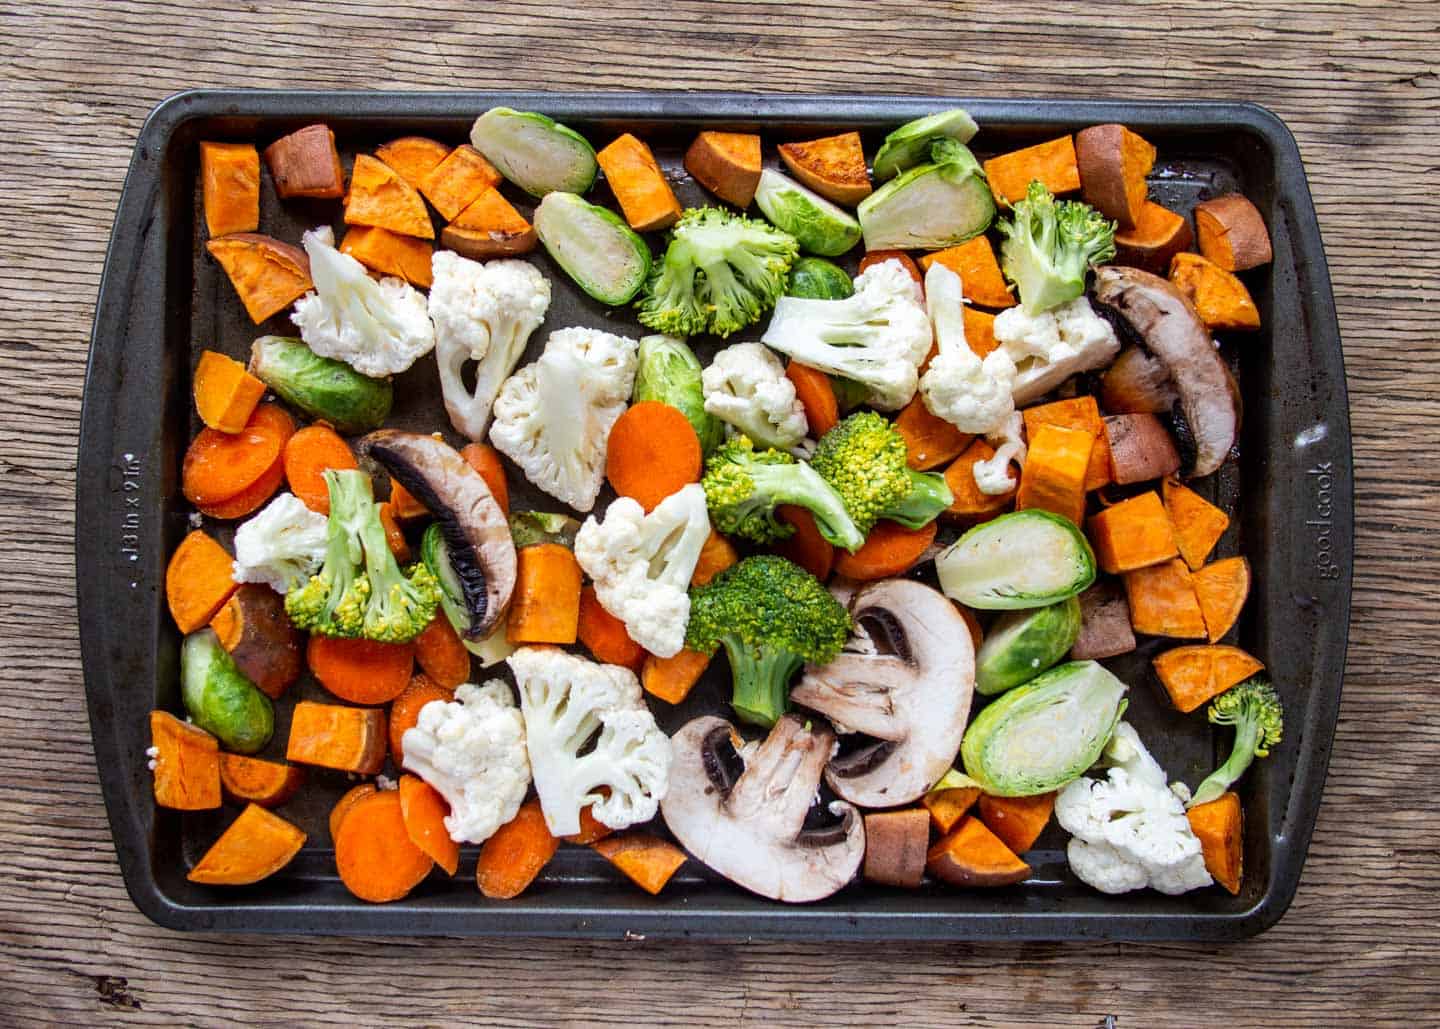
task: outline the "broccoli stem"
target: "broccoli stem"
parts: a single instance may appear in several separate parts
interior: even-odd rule
[[[831,544],[853,552],[863,545],[865,537],[858,529],[836,490],[807,463],[780,465],[751,464],[748,469],[755,486],[756,494],[768,497],[772,505],[791,504],[805,508],[814,514],[818,531]]]
[[[911,486],[908,492],[896,506],[883,512],[880,517],[895,521],[910,529],[919,529],[930,523],[954,502],[953,494],[943,476],[933,473],[918,472],[912,469],[906,469]]]
[[[790,680],[803,663],[802,656],[783,649],[765,647],[753,648],[736,638],[727,636],[723,640],[731,666],[733,683],[732,706],[740,721],[762,727],[771,727],[787,709]]]
[[[1262,729],[1259,717],[1247,710],[1237,719],[1235,739],[1229,757],[1199,785],[1187,806],[1192,807],[1215,800],[1225,793],[1233,783],[1241,777],[1253,761],[1262,738]]]

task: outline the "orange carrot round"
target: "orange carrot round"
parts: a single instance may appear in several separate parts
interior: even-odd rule
[[[378,792],[378,788],[374,783],[366,782],[355,785],[340,797],[332,808],[328,820],[332,843],[338,836],[340,826],[348,812],[362,799]]]
[[[452,690],[438,684],[422,673],[413,676],[403,691],[394,700],[391,706],[388,726],[390,750],[393,761],[397,767],[404,767],[403,738],[405,731],[417,725],[420,712],[424,706],[432,701],[439,700],[448,702],[454,699]]]
[[[538,801],[532,799],[523,804],[514,819],[500,828],[481,848],[476,871],[477,884],[482,894],[493,899],[511,899],[525,890],[558,850],[559,840],[550,834]]]
[[[702,467],[702,452],[699,440],[688,419],[676,407],[657,401],[643,401],[631,406],[614,424],[607,443],[606,477],[619,495],[634,498],[647,512],[685,485],[699,481]]]
[[[232,497],[212,505],[197,505],[197,509],[205,516],[218,520],[231,520],[245,517],[257,510],[279,489],[284,477],[283,460],[278,457],[271,467],[258,479],[248,487]]]
[[[335,857],[338,872],[345,886],[359,899],[379,903],[402,899],[425,878],[434,865],[433,859],[412,841],[405,824],[398,790],[384,790],[361,798],[344,814],[335,841]]]
[[[399,791],[403,821],[412,841],[450,875],[454,875],[458,867],[459,845],[450,836],[443,822],[449,811],[446,801],[435,789],[414,775],[406,774],[399,779]]]
[[[471,668],[470,654],[446,616],[441,611],[415,639],[416,658],[425,674],[439,686],[449,689],[454,689],[468,680]]]
[[[414,662],[414,643],[394,644],[362,639],[335,638],[311,635],[307,649],[307,664],[318,681],[336,697],[354,704],[373,705],[390,701],[403,692],[410,680]]]
[[[403,565],[409,563],[411,556],[411,552],[408,542],[400,525],[395,516],[391,501],[377,505],[379,519],[386,534],[387,544],[397,562]]]
[[[600,822],[594,816],[592,810],[593,805],[586,805],[580,809],[580,832],[563,838],[565,842],[582,845],[590,845],[612,834],[614,830]]]
[[[348,445],[334,430],[324,423],[316,423],[296,432],[284,447],[284,470],[291,492],[313,511],[329,515],[329,496],[322,472],[332,469],[341,470],[358,468],[358,464]]]
[[[644,649],[629,636],[623,621],[615,617],[601,605],[593,586],[586,586],[581,592],[578,628],[578,638],[599,662],[623,666],[637,670],[646,655]]]
[[[793,505],[779,505],[776,514],[780,520],[795,527],[795,533],[775,545],[776,552],[803,568],[822,582],[828,579],[835,560],[836,548],[820,534],[813,515],[808,509]]]
[[[937,524],[932,522],[920,529],[912,530],[892,521],[882,520],[875,524],[863,546],[853,554],[841,550],[836,553],[835,572],[858,581],[876,580],[902,574],[914,565],[933,541],[937,530]]]
[[[786,367],[786,375],[795,387],[797,396],[804,408],[811,436],[817,439],[836,426],[839,420],[838,402],[828,376],[824,373],[790,359]]]
[[[503,513],[508,517],[510,510],[508,484],[499,454],[492,446],[482,443],[469,443],[460,452],[465,461],[483,478]]]
[[[182,467],[182,490],[187,500],[198,506],[217,504],[236,496],[260,479],[276,461],[294,430],[293,420],[279,405],[271,403],[257,406],[241,433],[231,434],[208,428],[201,431],[188,448]]]
[[[906,272],[917,284],[923,285],[923,277],[916,263],[906,252],[899,250],[878,250],[867,252],[860,260],[857,274],[862,273],[874,265],[892,259],[900,261]]]

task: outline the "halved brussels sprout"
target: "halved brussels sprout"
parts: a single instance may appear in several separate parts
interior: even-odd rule
[[[1031,680],[1063,658],[1076,641],[1081,627],[1081,610],[1078,598],[1070,597],[1058,603],[1035,609],[1006,612],[998,617],[987,633],[976,655],[976,691],[986,695],[998,694]]]
[[[867,250],[900,249],[937,249],[959,244],[987,230],[996,213],[995,201],[980,165],[966,146],[951,139],[941,139],[931,145],[932,162],[914,167],[881,186],[858,206],[857,211]]]
[[[640,340],[637,369],[633,397],[636,402],[650,401],[666,403],[682,412],[695,430],[703,451],[706,455],[724,439],[724,422],[705,411],[702,383],[702,368],[694,353],[684,341],[665,335],[648,335]]]
[[[270,699],[241,672],[212,629],[207,628],[186,636],[181,649],[181,692],[183,705],[192,722],[213,735],[228,749],[243,754],[253,754],[264,748],[273,734],[274,716]]]
[[[795,237],[803,251],[826,256],[837,256],[851,249],[860,239],[861,229],[854,217],[830,201],[797,182],[773,170],[762,171],[754,200],[771,224]]]
[[[288,403],[315,419],[328,421],[339,433],[358,434],[380,427],[389,415],[393,399],[393,387],[390,378],[377,379],[360,374],[344,362],[319,356],[298,338],[269,335],[257,338],[252,345],[249,371]]]
[[[805,299],[841,300],[852,296],[854,292],[853,282],[849,274],[837,265],[823,258],[809,256],[798,259],[792,268],[785,295]]]
[[[1029,609],[1049,605],[1079,594],[1093,583],[1096,573],[1094,554],[1081,531],[1067,518],[1039,509],[1025,509],[998,517],[973,528],[937,556],[935,564],[943,593],[969,607],[985,610]]]
[[[580,522],[568,514],[533,511],[516,511],[509,516],[509,525],[512,538],[517,549],[533,545],[551,543],[573,548],[576,535],[580,528]]]
[[[963,109],[955,108],[917,119],[902,125],[888,135],[874,158],[873,167],[875,179],[883,181],[893,177],[906,169],[922,163],[928,155],[932,143],[939,139],[948,138],[963,144],[969,142],[979,129],[972,117]]]
[[[540,198],[553,191],[583,193],[591,187],[598,171],[598,165],[593,148],[580,134],[542,114],[497,107],[488,110],[477,119],[471,130],[471,143],[505,178],[532,195]]]
[[[573,193],[553,192],[546,195],[534,212],[534,227],[548,253],[587,294],[606,305],[618,306],[632,299],[644,283],[651,267],[651,255],[648,245],[618,215],[601,206],[590,204]]]
[[[1126,685],[1095,661],[1066,662],[1009,691],[983,709],[966,731],[960,750],[966,774],[981,784],[986,793],[998,796],[1031,796],[1057,789],[1082,775],[1099,757],[1124,712]]]

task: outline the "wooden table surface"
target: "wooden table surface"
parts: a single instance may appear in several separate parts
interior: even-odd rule
[[[532,2],[507,4],[251,1],[217,6],[140,0],[3,0],[0,4],[0,321],[0,582],[0,754],[8,761],[0,807],[0,1024],[126,1022],[588,1024],[1197,1026],[1415,1025],[1440,1018],[1440,959],[1434,890],[1440,870],[1440,663],[1437,658],[1440,408],[1440,203],[1434,184],[1440,174],[1440,4],[1287,1],[1037,5],[810,0],[586,4]],[[257,938],[175,934],[148,923],[126,897],[102,806],[82,694],[73,587],[74,467],[87,341],[110,224],[134,138],[148,110],[170,92],[199,85],[340,88],[656,88],[1251,100],[1273,107],[1294,129],[1309,173],[1330,260],[1349,370],[1358,504],[1353,623],[1344,699],[1323,807],[1298,895],[1287,917],[1262,937],[1234,946],[1087,944],[855,946]]]

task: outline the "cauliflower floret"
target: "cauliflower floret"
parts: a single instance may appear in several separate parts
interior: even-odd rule
[[[1019,306],[1008,308],[995,318],[994,331],[998,346],[1006,352],[1017,368],[1011,396],[1015,405],[1022,406],[1042,397],[1073,375],[1108,365],[1119,352],[1120,342],[1109,322],[1095,313],[1088,300],[1083,296],[1051,310],[1032,315]]]
[[[780,297],[762,342],[808,366],[858,382],[869,390],[868,403],[879,410],[898,410],[906,405],[916,392],[919,367],[931,347],[932,329],[917,287],[898,260],[887,260],[874,265],[854,279],[855,295],[839,301]]]
[[[638,501],[622,496],[609,505],[603,524],[591,515],[578,532],[573,549],[581,568],[593,579],[600,606],[624,622],[628,633],[636,642],[658,657],[672,657],[682,649],[690,613],[689,584],[710,529],[705,490],[698,484],[689,484],[665,499],[647,517]]]
[[[404,767],[431,785],[444,796],[451,810],[444,823],[454,842],[481,843],[516,815],[525,797],[531,777],[526,747],[525,724],[506,683],[492,679],[482,686],[467,682],[456,689],[454,702],[433,701],[422,707],[417,724],[403,733]]]
[[[1012,462],[1022,467],[1028,454],[1023,435],[1024,421],[1020,412],[1012,410],[1006,420],[994,431],[987,435],[987,440],[996,450],[990,459],[974,462],[972,472],[979,490],[985,495],[994,496],[1009,492],[1016,487],[1016,483],[1008,468]]]
[[[264,583],[282,594],[303,585],[319,568],[326,554],[328,517],[313,511],[291,493],[279,494],[265,507],[237,528],[234,539],[236,557],[232,569],[233,581]]]
[[[601,823],[617,830],[653,818],[667,790],[671,758],[670,742],[646,706],[637,677],[628,668],[597,664],[552,647],[521,647],[508,659],[520,691],[528,748],[535,785],[550,833],[559,837],[578,833],[580,809],[590,804],[593,816]]]
[[[808,426],[803,406],[798,399],[794,384],[785,374],[784,367],[774,353],[760,343],[746,342],[732,345],[718,352],[701,374],[705,411],[739,430],[760,446],[787,450],[806,437]]]
[[[581,512],[592,510],[603,479],[607,440],[612,427],[626,407],[637,369],[638,341],[591,328],[573,327],[551,333],[541,357],[506,380],[494,404],[490,438],[499,451],[513,460],[536,486]]]
[[[310,262],[311,277],[315,288],[295,302],[291,320],[299,327],[303,341],[318,355],[343,361],[362,374],[378,378],[402,372],[434,347],[435,336],[424,295],[400,279],[388,277],[373,281],[360,261],[335,249],[333,233],[327,225],[304,233],[302,240]]]
[[[1071,868],[1079,878],[1102,892],[1119,893],[1148,886],[1172,896],[1213,882],[1205,867],[1200,842],[1191,829],[1182,801],[1166,784],[1163,770],[1143,746],[1132,726],[1121,721],[1105,753],[1111,764],[1106,781],[1082,777],[1063,789],[1054,802],[1056,819],[1073,837],[1067,850]]]
[[[449,251],[437,251],[432,258],[433,282],[429,296],[429,314],[435,328],[437,361],[446,409],[454,427],[472,441],[483,439],[490,420],[492,406],[503,382],[515,368],[532,333],[543,323],[551,302],[551,283],[530,263],[517,260],[498,260],[482,264]],[[462,374],[466,361],[476,361],[473,390],[467,390]]]
[[[993,432],[1003,425],[1014,410],[1011,392],[1016,372],[1013,361],[1003,349],[996,348],[982,360],[969,347],[964,331],[962,282],[958,274],[938,261],[932,264],[926,275],[926,303],[939,352],[921,378],[919,387],[926,407],[932,414],[949,422],[965,433],[982,434]]]

